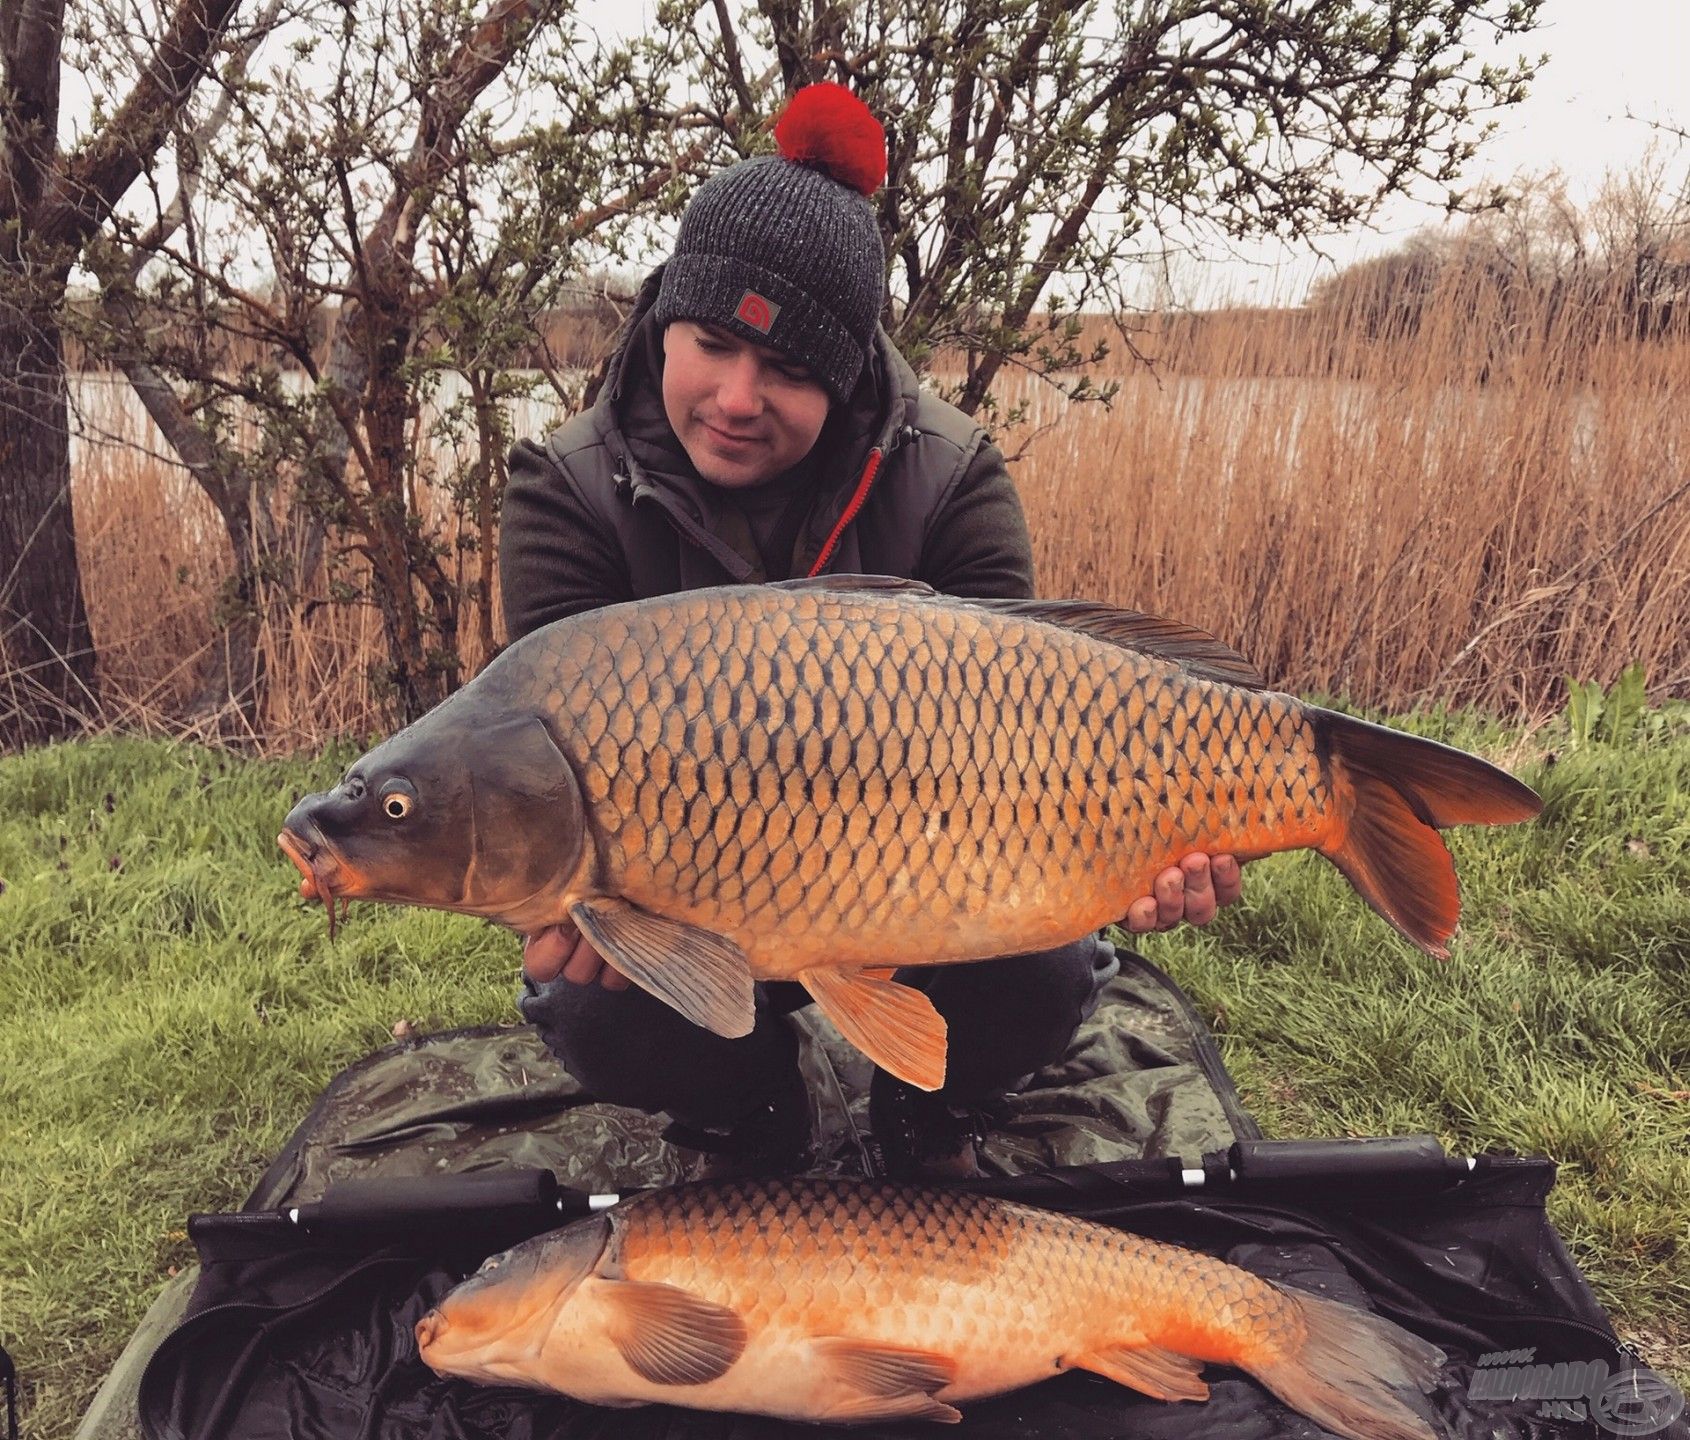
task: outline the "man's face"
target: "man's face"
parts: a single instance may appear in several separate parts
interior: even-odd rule
[[[829,393],[809,372],[777,351],[744,340],[707,324],[676,320],[665,329],[662,392],[666,417],[701,478],[725,488],[749,488],[765,483],[800,462],[812,449],[828,415]]]

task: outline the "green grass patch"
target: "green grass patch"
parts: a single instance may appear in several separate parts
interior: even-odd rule
[[[322,907],[297,899],[297,875],[273,844],[281,819],[299,794],[332,783],[351,755],[296,762],[255,761],[205,749],[119,738],[54,747],[0,761],[0,1111],[0,1331],[24,1375],[26,1434],[46,1440],[71,1434],[98,1383],[170,1272],[194,1258],[183,1228],[189,1211],[235,1208],[335,1072],[386,1042],[400,1018],[426,1029],[514,1019],[519,952],[510,934],[459,916],[375,906],[358,907],[331,946]]]
[[[513,1019],[518,950],[509,934],[458,916],[360,906],[331,946],[320,906],[303,904],[273,836],[296,795],[332,782],[349,755],[283,763],[157,742],[116,739],[47,748],[0,761],[0,1328],[24,1375],[27,1434],[64,1438],[170,1271],[191,1261],[185,1214],[237,1205],[335,1072],[387,1041],[400,1018],[426,1029]],[[1213,1024],[1248,1103],[1271,1135],[1328,1135],[1436,1131],[1452,1149],[1548,1153],[1563,1166],[1551,1212],[1622,1331],[1681,1383],[1690,1377],[1690,834],[1690,723],[1656,724],[1624,745],[1516,735],[1494,724],[1434,714],[1405,725],[1502,758],[1547,798],[1540,824],[1452,835],[1468,916],[1451,963],[1433,962],[1396,940],[1323,861],[1301,854],[1251,866],[1244,901],[1207,930],[1152,937],[1143,947],[1189,989]]]

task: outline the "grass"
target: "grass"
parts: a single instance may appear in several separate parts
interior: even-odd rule
[[[182,1227],[188,1211],[235,1207],[334,1072],[387,1040],[401,1017],[427,1029],[513,1018],[517,955],[510,936],[453,916],[369,907],[329,945],[322,910],[299,902],[272,839],[295,794],[331,782],[349,755],[292,763],[257,761],[160,742],[120,739],[42,749],[0,763],[0,990],[7,998],[0,1025],[0,1330],[25,1376],[28,1435],[66,1436],[169,1270],[193,1258]]]
[[[0,1055],[0,1332],[24,1375],[26,1432],[40,1440],[66,1436],[167,1275],[193,1256],[182,1228],[187,1212],[236,1206],[335,1071],[386,1041],[400,1018],[426,1028],[512,1019],[518,953],[511,937],[461,917],[360,906],[332,946],[319,907],[303,905],[271,838],[295,795],[333,779],[349,753],[307,761],[256,760],[160,741],[103,738],[0,760]],[[1552,1213],[1621,1329],[1681,1383],[1690,1377],[1690,1160],[1682,1143],[1690,1118],[1690,725],[1680,712],[1631,745],[1567,745],[1564,730],[1528,736],[1469,719],[1429,715],[1404,723],[1499,757],[1543,790],[1548,808],[1539,825],[1453,836],[1470,918],[1452,963],[1432,962],[1395,940],[1321,860],[1279,856],[1250,868],[1245,902],[1207,931],[1152,937],[1145,948],[1197,997],[1265,1130],[1280,1135],[1436,1131],[1453,1149],[1546,1152],[1563,1165]]]

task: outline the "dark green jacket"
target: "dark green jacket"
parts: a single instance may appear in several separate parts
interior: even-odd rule
[[[718,585],[789,577],[765,574],[745,520],[721,491],[698,478],[664,416],[661,398],[661,335],[648,318],[659,275],[648,278],[595,406],[558,427],[543,443],[523,442],[514,448],[501,528],[501,584],[509,635],[514,639],[550,621],[608,604]],[[789,573],[878,573],[922,580],[947,593],[984,597],[1033,595],[1031,551],[1024,514],[1000,453],[973,420],[919,389],[913,370],[880,331],[876,349],[849,404],[835,407],[805,465],[813,472],[814,496],[795,540]]]

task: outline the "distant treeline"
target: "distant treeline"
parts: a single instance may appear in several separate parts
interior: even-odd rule
[[[1669,183],[1663,167],[1650,161],[1638,172],[1610,179],[1588,204],[1575,203],[1560,177],[1549,176],[1526,183],[1508,207],[1481,215],[1459,227],[1419,234],[1395,251],[1351,266],[1317,285],[1309,302],[1315,311],[1342,311],[1348,323],[1378,338],[1415,334],[1446,291],[1466,292],[1484,312],[1497,314],[1503,328],[1491,341],[1514,339],[1522,325],[1600,339],[1622,336],[1653,342],[1682,334],[1690,317],[1690,179]]]

